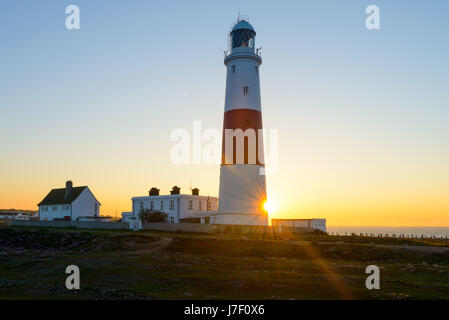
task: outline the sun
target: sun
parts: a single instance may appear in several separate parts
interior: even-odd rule
[[[276,207],[275,202],[271,199],[269,200],[267,200],[264,204],[264,210],[268,212],[269,213],[273,213],[275,211]]]

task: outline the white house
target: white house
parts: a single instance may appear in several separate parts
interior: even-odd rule
[[[0,219],[17,220],[27,220],[34,219],[38,217],[38,212],[36,211],[24,210],[20,210],[10,209],[8,210],[0,209]]]
[[[216,212],[218,207],[218,197],[202,196],[199,195],[199,188],[192,189],[192,194],[180,194],[180,187],[174,186],[169,195],[159,195],[159,189],[153,187],[149,192],[149,196],[132,197],[132,215],[138,217],[140,211],[145,209],[162,211],[168,215],[168,222],[173,223],[187,222],[200,223],[209,223],[209,218],[206,213],[212,212]],[[122,215],[123,220],[128,219],[129,214]]]
[[[64,219],[74,221],[81,220],[87,217],[99,217],[100,203],[95,197],[91,191],[87,186],[73,187],[72,181],[66,181],[66,188],[52,189],[44,199],[38,204],[40,220],[45,220]]]
[[[280,232],[282,229],[282,227],[291,228],[307,228],[316,229],[321,231],[326,232],[326,219],[318,219],[314,218],[316,219],[272,219],[271,223],[272,223],[273,228],[277,228]]]
[[[122,212],[121,214],[122,218],[122,222],[130,222],[130,218],[133,216],[133,212]]]

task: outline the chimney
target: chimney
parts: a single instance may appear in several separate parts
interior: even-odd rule
[[[157,187],[152,187],[149,191],[149,196],[158,196],[159,194],[160,189],[156,188]]]
[[[73,184],[71,180],[67,181],[66,180],[65,195],[64,199],[67,199],[68,196],[72,190],[73,186]]]
[[[193,190],[192,188],[192,195],[197,196],[199,196],[199,189],[198,188],[194,188]]]
[[[175,195],[180,194],[180,190],[182,189],[178,188],[180,187],[174,186],[171,191],[170,190],[171,195]]]

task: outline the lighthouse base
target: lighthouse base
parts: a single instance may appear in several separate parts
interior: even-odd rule
[[[219,224],[240,225],[245,225],[264,226],[268,226],[268,215],[264,214],[239,214],[221,213],[223,214],[218,214],[213,217],[211,221],[212,224]]]
[[[220,169],[220,177],[219,196],[218,211],[220,214],[241,215],[261,215],[265,214],[263,207],[266,200],[266,184],[265,175],[261,175],[261,171],[264,167],[260,165],[236,164],[238,165],[222,165]]]

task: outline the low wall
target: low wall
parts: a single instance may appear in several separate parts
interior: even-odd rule
[[[35,227],[43,227],[64,228],[72,228],[76,227],[73,222],[69,221],[43,221],[35,220],[37,221],[25,220],[13,220],[12,223],[13,226]]]
[[[142,230],[151,230],[171,232],[182,232],[205,233],[239,234],[241,235],[263,233],[278,232],[307,233],[313,232],[315,230],[308,228],[283,228],[281,229],[269,226],[258,226],[236,225],[212,224],[184,223],[174,224],[176,223],[142,223]],[[66,228],[89,229],[122,230],[129,230],[130,228],[128,222],[111,222],[77,221],[38,221],[16,220],[12,220],[12,226],[35,227]]]
[[[76,228],[85,229],[101,229],[120,230],[129,230],[129,223],[127,222],[99,222],[83,221],[79,221],[77,222],[73,222],[76,226]]]
[[[107,222],[73,221],[35,221],[17,220],[13,220],[12,223],[13,226],[36,227],[66,228],[92,229],[101,229],[124,230],[129,230],[129,223],[125,222]]]
[[[142,223],[142,230],[151,230],[164,231],[173,232],[177,231],[186,232],[209,233],[217,232],[217,225],[206,224],[192,223],[178,223],[180,224],[174,223]]]
[[[209,233],[236,234],[240,234],[242,235],[249,234],[279,232],[283,232],[287,231],[293,233],[309,233],[314,232],[314,229],[308,228],[285,228],[281,229],[268,226],[231,225],[225,224],[209,224],[187,223],[181,223],[177,224],[173,223],[142,223],[142,229],[147,230],[152,230],[172,232],[177,232],[175,231],[184,232]]]

